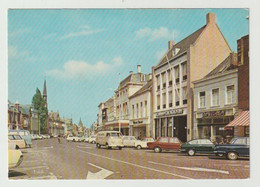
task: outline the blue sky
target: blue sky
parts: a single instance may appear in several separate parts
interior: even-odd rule
[[[206,13],[211,12],[216,13],[218,25],[229,44],[232,50],[236,51],[236,40],[249,33],[247,16],[249,12],[245,9],[98,9],[50,10],[41,10],[8,10],[8,98],[13,102],[18,101],[22,104],[30,104],[37,86],[42,92],[45,74],[47,82],[48,102],[49,111],[59,111],[61,116],[72,117],[74,122],[78,124],[80,116],[85,126],[90,126],[97,118],[98,105],[101,101],[105,101],[113,95],[119,80],[118,73],[121,73],[121,80],[128,75],[131,70],[135,72],[137,64],[142,65],[142,71],[150,74],[152,66],[156,65],[166,50],[169,40],[179,41],[206,24]]]

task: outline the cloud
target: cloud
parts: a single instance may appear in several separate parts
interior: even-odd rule
[[[9,44],[8,49],[8,58],[14,58],[14,59],[23,57],[23,58],[28,56],[29,54],[29,52],[27,51],[19,51],[17,47],[15,46],[10,46]]]
[[[136,36],[135,34],[136,39],[148,38],[148,40],[152,42],[153,41],[160,39],[172,39],[176,38],[177,33],[178,34],[177,30],[170,31],[168,28],[164,27],[159,27],[161,28],[157,29],[152,30],[151,28],[145,27],[147,28],[143,28],[135,32]]]
[[[15,31],[8,34],[9,37],[13,37],[22,35],[26,33],[28,33],[32,30],[29,28],[22,28],[24,29],[19,29]]]
[[[82,30],[77,32],[72,32],[61,37],[60,36],[60,40],[62,40],[74,37],[84,36],[98,33],[103,31],[103,29],[98,29],[94,30],[89,27],[88,25],[85,25],[80,27]]]
[[[104,74],[112,72],[115,69],[121,66],[123,62],[122,58],[121,57],[117,57],[113,59],[111,63],[105,63],[102,61],[100,61],[95,64],[91,64],[84,61],[78,61],[72,60],[67,62],[63,65],[62,69],[55,69],[48,71],[47,70],[47,75],[49,75],[56,78],[63,79],[70,79],[83,78],[87,78],[90,76],[97,76],[101,74]]]

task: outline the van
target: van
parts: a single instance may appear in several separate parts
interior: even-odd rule
[[[27,130],[9,130],[9,134],[12,135],[18,134],[19,135],[24,139],[27,147],[31,147],[32,145],[32,140],[30,132]]]
[[[122,134],[118,131],[102,131],[97,133],[96,142],[96,146],[97,148],[101,148],[101,146],[107,146],[108,149],[117,147],[120,150],[124,147],[122,139]]]

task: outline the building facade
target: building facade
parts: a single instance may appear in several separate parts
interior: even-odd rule
[[[202,79],[193,82],[194,84],[194,138],[205,138],[210,139],[213,141],[218,141],[232,137],[233,137],[233,129],[226,129],[225,126],[231,122],[237,114],[238,110],[237,106],[238,104],[238,84],[237,77],[238,79],[237,61],[236,54],[231,53],[223,62]]]
[[[65,133],[65,122],[60,116],[58,111],[56,112],[49,112],[48,118],[49,120],[49,133],[53,136],[63,136]]]
[[[205,25],[187,37],[176,44],[172,40],[168,44],[168,50],[158,64],[154,67],[152,72],[153,76],[153,109],[154,113],[153,116],[154,120],[153,125],[153,136],[156,138],[162,136],[177,136],[181,141],[185,142],[193,137],[193,86],[192,82],[202,78],[215,68],[230,54],[231,50],[216,22],[216,15],[210,12],[206,17],[206,25]]]
[[[129,119],[130,123],[129,122],[130,128],[130,134],[131,136],[135,136],[136,138],[141,139],[144,137],[151,137],[151,128],[153,120],[152,119],[152,106],[151,108],[152,97],[151,93],[152,89],[152,80],[150,79],[143,87],[134,94],[133,95],[129,97],[130,111]]]

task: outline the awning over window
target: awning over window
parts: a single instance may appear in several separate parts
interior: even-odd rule
[[[250,114],[249,116],[249,111],[243,111],[241,114],[227,125],[224,127],[228,127],[241,126],[245,126],[243,127],[249,126],[250,116],[249,118]]]

